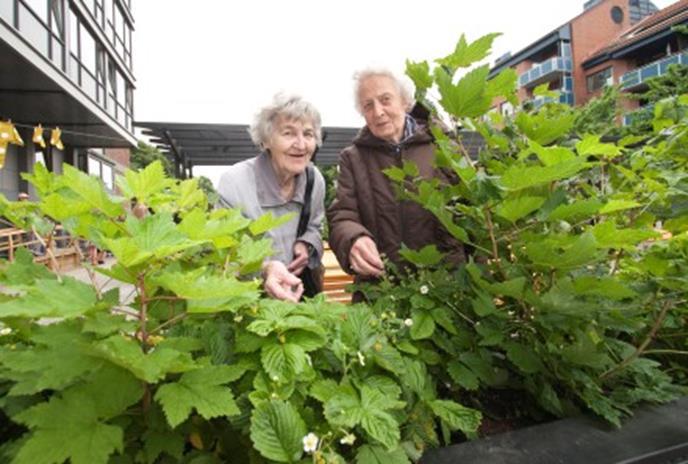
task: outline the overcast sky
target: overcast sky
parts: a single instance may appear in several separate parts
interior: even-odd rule
[[[368,66],[383,66],[402,73],[406,58],[416,61],[434,59],[452,51],[462,32],[470,41],[490,32],[504,33],[496,40],[491,61],[508,51],[516,52],[582,12],[584,0],[421,0],[349,0],[345,1],[309,0],[251,0],[247,1],[209,0],[137,0],[132,3],[135,26],[134,42],[135,120],[140,121],[219,123],[249,123],[254,113],[278,91],[295,92],[310,100],[321,112],[324,125],[361,127],[362,119],[353,108],[352,75],[358,69]],[[674,0],[654,0],[659,9],[669,5]]]

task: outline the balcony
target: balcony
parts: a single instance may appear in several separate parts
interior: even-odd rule
[[[556,56],[534,66],[530,69],[519,76],[519,86],[529,88],[546,82],[550,82],[572,71],[572,63],[571,59],[567,57]]]
[[[651,121],[653,117],[654,113],[654,104],[650,104],[627,113],[623,117],[622,122],[623,126],[628,126],[634,123],[638,123],[646,121]]]
[[[556,102],[566,104],[573,106],[574,103],[573,92],[561,91],[558,98],[537,96],[525,103],[530,103],[534,109],[538,109],[547,103],[551,103]]]
[[[655,77],[660,76],[666,73],[669,65],[676,64],[688,65],[688,52],[683,52],[672,55],[639,68],[624,74],[621,79],[621,89],[630,91],[637,90],[644,87],[646,80]]]

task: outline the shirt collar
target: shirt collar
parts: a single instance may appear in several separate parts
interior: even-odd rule
[[[263,152],[256,158],[255,169],[255,177],[257,196],[261,207],[274,207],[283,205],[292,202],[297,202],[303,204],[305,192],[306,177],[304,172],[297,175],[294,195],[292,199],[288,201],[283,199],[280,193],[279,183],[268,153]]]

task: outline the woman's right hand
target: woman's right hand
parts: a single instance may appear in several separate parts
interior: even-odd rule
[[[297,302],[300,300],[304,290],[302,281],[288,270],[284,263],[277,261],[270,261],[263,265],[264,288],[271,297],[282,300]]]
[[[374,241],[368,236],[364,235],[356,239],[351,249],[349,255],[350,268],[357,274],[363,276],[367,276],[380,277],[384,272],[384,266],[376,245]]]

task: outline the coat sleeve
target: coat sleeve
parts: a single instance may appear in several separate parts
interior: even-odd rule
[[[296,240],[305,242],[313,247],[309,260],[308,267],[312,269],[317,267],[321,262],[323,254],[322,229],[325,213],[324,207],[325,189],[325,182],[323,176],[315,166],[313,170],[315,175],[311,201],[311,215],[305,232],[300,236]]]
[[[335,199],[327,211],[329,227],[329,244],[336,256],[340,265],[346,273],[353,274],[349,261],[349,253],[354,242],[360,236],[367,235],[374,239],[370,231],[362,224],[359,212],[358,198],[356,194],[356,179],[352,168],[352,164],[348,152],[343,152],[340,157],[339,170],[337,181],[337,189]]]

